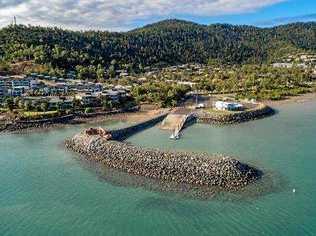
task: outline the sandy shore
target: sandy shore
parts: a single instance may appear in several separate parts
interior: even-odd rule
[[[287,97],[286,99],[277,101],[272,101],[270,100],[266,101],[262,101],[262,103],[266,104],[273,107],[280,107],[284,105],[287,105],[293,103],[302,103],[311,101],[316,100],[316,93],[307,93],[309,94],[304,94],[299,96]]]
[[[114,115],[99,116],[88,118],[76,118],[75,121],[81,123],[93,124],[94,123],[99,123],[111,120],[128,122],[129,123],[138,123],[156,116],[163,113],[167,111],[167,109],[158,109],[154,110],[150,110],[146,111],[141,110],[136,112],[129,112],[113,114]]]
[[[36,127],[29,127],[21,129],[5,130],[0,131],[0,133],[25,133],[34,132],[47,131],[53,129],[63,128],[68,127],[74,125],[85,124],[100,125],[104,122],[109,121],[121,121],[131,123],[138,123],[156,116],[165,112],[168,109],[158,109],[145,111],[142,110],[134,112],[130,112],[120,113],[109,115],[101,115],[93,117],[85,118],[76,118],[66,123],[60,123],[44,124]]]

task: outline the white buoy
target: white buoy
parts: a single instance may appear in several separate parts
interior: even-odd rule
[[[296,191],[295,187],[292,191],[293,191],[294,194]]]

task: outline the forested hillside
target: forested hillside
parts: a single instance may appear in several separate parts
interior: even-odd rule
[[[238,26],[219,24],[206,26],[184,21],[174,20],[167,20],[128,32],[122,33],[99,32],[95,31],[77,32],[59,29],[18,25],[12,25],[0,30],[0,56],[2,63],[8,63],[33,60],[35,63],[48,65],[54,68],[70,70],[82,67],[88,67],[92,69],[101,71],[110,67],[114,69],[125,68],[129,70],[138,70],[150,65],[169,65],[192,62],[199,63],[208,63],[208,61],[216,61],[235,64],[268,62],[274,59],[292,52],[311,51],[316,52],[316,23],[299,23],[264,29],[248,26]]]

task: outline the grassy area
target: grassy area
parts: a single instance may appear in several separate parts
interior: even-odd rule
[[[39,112],[29,111],[23,111],[20,113],[23,118],[26,119],[39,119],[50,118],[58,116],[58,112],[56,111]]]

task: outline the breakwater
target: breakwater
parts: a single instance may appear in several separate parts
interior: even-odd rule
[[[204,154],[181,152],[166,152],[153,149],[145,149],[126,143],[113,140],[109,140],[103,136],[97,133],[88,135],[87,131],[83,131],[70,139],[66,140],[66,147],[73,151],[83,155],[87,160],[97,162],[103,164],[108,167],[114,168],[132,174],[151,178],[179,183],[183,183],[201,186],[215,186],[227,190],[238,190],[259,179],[262,175],[261,171],[230,157],[224,156],[211,156]]]
[[[239,112],[223,114],[224,113],[207,113],[205,112],[198,114],[197,118],[197,122],[203,123],[214,124],[229,124],[240,123],[252,120],[258,119],[272,115],[275,113],[274,109],[264,104],[257,104],[259,105],[254,108],[249,110]]]

